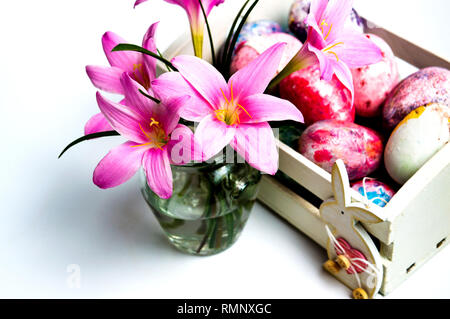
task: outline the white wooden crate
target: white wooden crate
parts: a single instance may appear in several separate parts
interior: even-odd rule
[[[390,292],[450,241],[450,144],[448,144],[429,161],[401,188],[383,209],[371,204],[369,211],[382,221],[374,224],[360,223],[355,219],[356,227],[362,224],[360,236],[366,245],[359,249],[367,256],[372,254],[371,262],[383,269],[373,290],[365,287],[370,296],[378,292],[386,295]],[[321,216],[320,209],[305,199],[301,192],[295,192],[272,177],[264,176],[258,199],[269,207],[324,248],[328,248],[328,254],[330,259],[329,238],[325,229],[326,224]],[[335,196],[332,189],[332,175],[304,157],[295,150],[278,141],[280,159],[279,164],[280,170],[317,197],[323,201]],[[398,58],[418,68],[430,66],[439,66],[450,69],[449,62],[407,41],[384,29],[369,23],[367,32],[376,34],[388,42]],[[223,42],[233,19],[242,1],[228,1],[220,9],[216,9],[211,21],[216,48]],[[268,19],[278,21],[286,26],[288,12],[293,0],[261,0],[249,20]],[[189,35],[184,35],[174,42],[165,53],[165,57],[171,57],[181,54],[193,54]],[[354,280],[341,272],[336,277],[350,287],[355,288]],[[352,202],[364,202],[363,198],[355,191],[348,189]],[[207,59],[209,50],[207,40],[204,49]],[[359,245],[349,240],[354,247]]]

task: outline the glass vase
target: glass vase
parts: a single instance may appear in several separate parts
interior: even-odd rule
[[[177,249],[190,254],[204,256],[216,254],[225,250],[234,244],[243,230],[256,199],[262,173],[245,163],[237,163],[229,164],[216,162],[209,164],[205,163],[180,166],[172,166],[173,182],[173,196],[169,199],[161,199],[149,188],[144,173],[142,173],[142,192],[144,197],[157,219],[169,240]]]

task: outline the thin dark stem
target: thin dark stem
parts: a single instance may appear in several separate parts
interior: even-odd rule
[[[159,49],[156,49],[160,57],[163,58],[163,56]],[[166,65],[165,65],[169,73],[170,72],[173,71]]]
[[[199,0],[199,3],[204,17],[208,33],[211,51],[212,57],[212,62],[215,67],[216,65],[216,58],[214,45],[211,31],[207,16],[203,5],[202,2],[202,0]]]
[[[230,42],[229,51],[227,55],[225,66],[227,69],[227,74],[229,71],[229,67],[231,63],[231,61],[233,50],[237,42],[240,33],[243,27],[249,16],[257,4],[258,4],[259,0],[255,0],[248,10],[245,14],[243,18],[235,32],[231,44]]]
[[[174,65],[169,61],[162,57],[146,49],[136,45],[130,44],[119,44],[111,50],[113,51],[111,52],[120,51],[133,51],[142,53],[150,56],[162,62],[168,67],[174,71],[178,71]]]
[[[239,19],[250,0],[247,0],[241,8],[234,20],[232,25],[230,29],[226,40],[224,46],[221,58],[221,62],[223,68],[224,67],[230,44],[231,41],[234,33],[234,30],[239,20]]]
[[[84,141],[85,141],[102,137],[115,136],[121,135],[118,132],[114,131],[106,131],[104,132],[100,132],[86,135],[79,138],[75,140],[68,145],[66,147],[61,153],[58,157],[59,158],[68,150],[72,147]]]
[[[151,100],[157,104],[160,104],[161,102],[160,100],[156,99],[157,98],[151,96],[145,92],[140,89],[139,88],[139,92],[143,95]]]

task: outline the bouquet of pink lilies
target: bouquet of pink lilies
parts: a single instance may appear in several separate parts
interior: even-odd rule
[[[69,144],[63,152],[82,141],[108,136],[120,135],[126,138],[126,142],[114,148],[100,161],[93,174],[93,182],[99,187],[105,189],[115,187],[127,181],[142,167],[149,187],[161,200],[170,199],[173,195],[174,182],[173,167],[210,161],[228,145],[253,168],[273,176],[278,170],[278,154],[272,126],[280,125],[272,122],[290,121],[303,122],[303,115],[293,103],[267,93],[273,92],[282,79],[296,71],[314,64],[319,64],[322,78],[329,81],[334,74],[353,95],[352,75],[349,69],[377,62],[382,57],[379,48],[361,34],[346,28],[345,23],[352,9],[352,0],[320,0],[312,1],[310,13],[305,22],[309,25],[308,38],[299,51],[279,73],[280,64],[287,43],[276,43],[243,68],[231,75],[230,70],[231,59],[240,33],[247,19],[260,0],[245,1],[232,24],[226,40],[219,55],[214,48],[208,16],[213,8],[225,0],[165,0],[184,8],[189,19],[195,56],[179,55],[168,61],[157,48],[155,38],[158,23],[153,23],[144,35],[142,46],[129,44],[113,32],[106,32],[101,39],[110,67],[87,65],[86,71],[94,86],[100,90],[122,95],[123,99],[118,103],[111,101],[98,92],[96,96],[100,112],[89,119],[85,126],[85,135]],[[216,221],[200,227],[205,230],[205,236],[196,252],[200,252],[206,241],[214,242],[220,224]],[[202,52],[205,28],[208,34],[212,56],[212,64],[202,59]],[[168,71],[157,78],[156,73],[157,60],[164,63]],[[236,217],[226,218],[226,224],[230,230],[236,224]],[[204,217],[212,217],[215,213],[207,204]],[[147,1],[137,0],[135,7]]]
[[[120,135],[129,141],[111,150],[100,162],[94,172],[93,182],[101,188],[115,187],[129,180],[140,167],[144,168],[150,188],[163,199],[172,196],[172,180],[171,165],[181,165],[194,161],[206,161],[218,153],[228,144],[252,166],[261,171],[273,175],[277,172],[278,160],[275,139],[268,121],[303,121],[302,113],[290,102],[264,93],[269,85],[273,87],[289,74],[314,63],[319,63],[323,79],[330,80],[333,74],[353,93],[352,75],[349,69],[377,62],[381,55],[378,48],[364,36],[351,30],[344,30],[344,24],[352,8],[352,0],[313,0],[310,14],[307,19],[309,27],[308,38],[299,52],[283,70],[276,76],[285,45],[281,43],[272,46],[250,64],[227,79],[231,54],[244,21],[259,1],[255,0],[239,23],[240,17],[250,1],[245,2],[230,31],[219,62],[212,44],[213,60],[216,67],[201,59],[205,24],[211,37],[208,16],[213,8],[225,0],[165,0],[184,8],[189,19],[195,56],[178,56],[169,61],[160,54],[155,43],[156,23],[152,24],[145,34],[141,47],[127,44],[125,40],[112,32],[105,32],[101,42],[111,67],[87,66],[86,71],[94,86],[103,91],[124,95],[121,103],[114,103],[97,92],[97,102],[101,112],[93,116],[85,126],[85,136],[71,143],[70,147],[81,141],[105,136]],[[156,60],[164,62],[170,71],[156,78]],[[188,126],[180,123],[180,119],[199,123],[194,133]],[[135,7],[148,0],[136,0]]]

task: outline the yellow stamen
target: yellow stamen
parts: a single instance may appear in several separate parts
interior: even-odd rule
[[[149,142],[137,145],[130,146],[133,147],[138,147],[145,146],[150,145],[148,146],[156,147],[162,150],[162,146],[166,145],[168,141],[167,142],[167,137],[163,129],[159,127],[160,123],[153,118],[151,118],[151,123],[149,123],[150,128],[155,127],[152,132],[153,133],[150,133],[144,130],[140,123],[138,124],[142,132],[146,137],[149,141]]]
[[[328,25],[325,20],[325,19],[321,22],[320,26],[322,31],[322,34],[324,34],[324,30],[323,26],[328,26]]]
[[[252,117],[248,112],[242,105],[238,104],[236,105],[243,110],[251,119]]]
[[[342,45],[345,43],[343,42],[340,42],[336,43],[322,50],[323,52],[327,52],[332,54],[336,57],[337,61],[339,61],[339,57],[338,56],[335,52],[331,51],[330,50],[334,47],[339,46],[337,45]]]
[[[324,38],[325,41],[329,36],[330,35],[333,24],[328,25],[328,24],[325,19],[321,22],[321,24],[320,25],[322,33],[322,34],[326,36]],[[328,31],[326,35],[325,34],[324,27],[325,26],[329,27]]]
[[[233,84],[231,80],[230,85],[231,100],[231,104],[234,104],[234,97],[233,88]]]
[[[229,103],[228,99],[227,99],[225,94],[223,90],[221,89],[220,89],[224,98],[228,105]]]
[[[337,61],[338,62],[339,62],[339,58],[337,54],[336,53],[332,51],[328,51],[328,53],[330,53],[334,55],[336,57]]]
[[[154,126],[152,125],[159,126],[159,122],[157,121],[152,117],[151,120],[150,127]]]
[[[226,103],[226,105],[221,108],[214,111],[217,119],[222,122],[228,125],[241,124],[240,118],[240,114],[239,109],[243,110],[248,116],[248,117],[252,118],[248,111],[241,105],[235,103],[234,96],[233,84],[234,83],[230,82],[230,99],[227,98],[223,90],[221,89],[222,94]]]
[[[146,143],[137,145],[134,145],[130,146],[134,148],[135,147],[139,147],[154,144],[151,142]]]
[[[147,132],[143,129],[140,123],[139,122],[139,126],[144,135],[148,138],[151,139]]]
[[[329,36],[333,25],[331,24],[328,31],[326,37],[325,35],[324,40],[327,40],[328,36]]]

